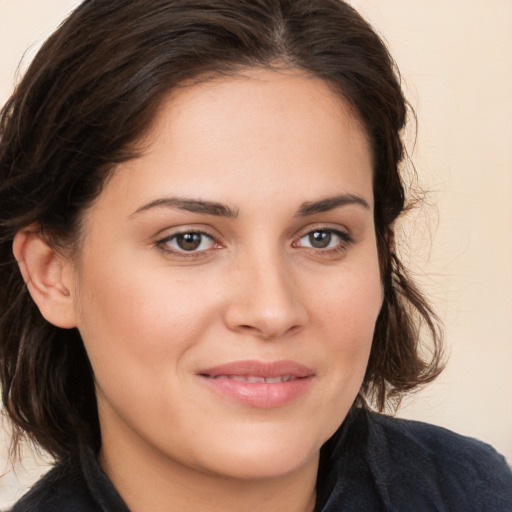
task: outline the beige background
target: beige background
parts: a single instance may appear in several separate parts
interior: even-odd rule
[[[404,404],[399,415],[439,424],[459,432],[490,442],[512,462],[512,24],[512,0],[352,0],[352,4],[367,17],[388,42],[401,70],[406,91],[418,114],[418,140],[410,150],[423,186],[430,191],[429,203],[436,205],[411,216],[406,225],[407,241],[412,253],[411,266],[428,291],[445,325],[447,343],[451,354],[448,368],[438,381]],[[68,0],[0,0],[0,105],[6,100],[14,85],[17,65],[26,50],[25,63],[29,61],[41,41],[77,2]],[[18,468],[16,476],[9,468],[0,439],[0,473],[8,472],[0,481],[0,507],[6,506],[45,468],[28,457],[24,468]]]

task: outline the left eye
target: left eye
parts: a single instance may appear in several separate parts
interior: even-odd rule
[[[167,246],[169,249],[180,252],[195,252],[207,250],[213,248],[214,244],[214,240],[210,236],[200,232],[184,232],[182,233],[178,233],[171,236],[162,241],[161,244]]]
[[[325,229],[318,229],[309,232],[300,238],[297,244],[302,247],[308,247],[316,249],[328,249],[337,247],[347,242],[348,242],[348,235],[335,230]]]

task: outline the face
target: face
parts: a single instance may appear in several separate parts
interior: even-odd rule
[[[114,447],[195,471],[246,479],[290,474],[309,464],[316,464],[320,447],[342,423],[362,383],[382,296],[374,228],[371,155],[366,136],[346,105],[322,81],[295,74],[252,69],[237,77],[219,79],[179,90],[163,104],[144,143],[144,155],[119,166],[85,217],[81,255],[73,264],[76,323],[84,342],[95,374],[104,452]]]

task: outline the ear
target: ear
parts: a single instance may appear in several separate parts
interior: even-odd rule
[[[76,321],[74,297],[71,292],[72,288],[72,282],[71,261],[51,248],[37,229],[28,227],[18,232],[13,240],[13,251],[24,280],[33,299],[45,319],[53,325],[63,328],[72,328],[76,326]]]

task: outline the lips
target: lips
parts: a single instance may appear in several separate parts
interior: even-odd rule
[[[198,371],[198,375],[208,387],[228,400],[252,407],[265,408],[279,407],[294,401],[306,392],[314,380],[315,374],[311,368],[293,361],[282,360],[268,363],[252,360],[229,363]]]
[[[295,380],[296,377],[288,375],[284,376],[272,377],[245,376],[237,375],[219,375],[211,378],[217,379],[221,379],[225,378],[239,381],[243,382],[256,383],[269,383],[286,382],[290,380]]]

